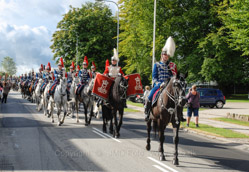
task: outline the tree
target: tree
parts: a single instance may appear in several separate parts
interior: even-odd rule
[[[1,63],[1,64],[5,71],[6,72],[10,75],[14,75],[17,71],[17,69],[16,65],[14,61],[11,57],[6,56]]]
[[[84,59],[84,55],[88,57],[89,62],[94,61],[97,67],[97,71],[103,71],[105,67],[105,60],[113,56],[113,48],[116,47],[116,41],[115,37],[117,33],[117,28],[115,20],[112,15],[111,10],[107,6],[100,3],[87,3],[80,8],[76,8],[70,7],[69,12],[64,15],[63,19],[59,22],[57,26],[58,30],[53,35],[51,48],[54,53],[53,59],[58,61],[58,57],[63,57],[66,67],[70,66],[72,61],[76,62],[76,58],[78,56],[80,67]]]

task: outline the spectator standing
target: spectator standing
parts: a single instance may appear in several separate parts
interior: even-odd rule
[[[198,122],[199,112],[200,102],[199,104],[200,96],[199,92],[197,92],[196,87],[196,85],[193,85],[191,90],[190,88],[189,91],[189,92],[186,97],[188,100],[187,117],[187,127],[189,127],[190,120],[192,116],[192,114],[194,114],[196,127],[199,127]]]
[[[10,86],[8,82],[3,82],[3,94],[2,103],[5,102],[6,104],[7,100],[7,97],[11,87]]]

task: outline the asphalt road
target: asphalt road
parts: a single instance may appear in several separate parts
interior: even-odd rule
[[[192,133],[187,133],[182,130],[180,133],[179,158],[179,166],[172,165],[173,153],[172,129],[166,129],[166,137],[164,147],[167,161],[161,162],[159,160],[158,148],[159,144],[156,138],[152,143],[152,147],[151,151],[145,151],[146,139],[146,129],[144,121],[140,113],[125,113],[124,120],[120,139],[114,139],[109,135],[101,133],[102,124],[101,120],[93,119],[91,126],[84,127],[83,116],[81,113],[81,121],[77,124],[75,119],[67,117],[64,124],[59,127],[56,125],[57,119],[53,125],[51,119],[36,111],[35,106],[27,101],[22,99],[19,93],[11,92],[7,104],[0,104],[0,171],[93,171],[111,171],[116,172],[129,171],[148,171],[152,172],[165,171],[173,172],[180,171],[242,171],[249,171],[249,150],[241,148],[239,144],[229,144],[225,142],[217,141],[211,139],[204,136],[198,136]]]

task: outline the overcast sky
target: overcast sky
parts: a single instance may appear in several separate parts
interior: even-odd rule
[[[2,61],[4,57],[9,56],[15,60],[17,67],[17,75],[30,71],[33,67],[36,72],[41,64],[45,64],[46,65],[49,61],[52,65],[52,68],[56,66],[52,58],[53,55],[50,48],[49,48],[52,43],[51,41],[53,32],[56,30],[57,23],[62,19],[62,15],[66,13],[69,9],[69,5],[72,5],[74,7],[79,7],[83,4],[87,2],[94,2],[94,0],[0,0],[0,61]],[[115,10],[115,5],[111,3],[106,3],[114,12]],[[113,0],[116,2],[118,0]]]

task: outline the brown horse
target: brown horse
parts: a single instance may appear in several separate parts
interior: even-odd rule
[[[148,133],[146,149],[150,150],[151,146],[150,145],[150,138],[151,124],[153,120],[153,124],[157,127],[160,141],[159,152],[161,152],[160,159],[161,161],[166,160],[164,154],[163,143],[165,139],[164,135],[164,131],[169,122],[172,122],[174,136],[173,138],[175,146],[175,150],[173,162],[174,165],[179,165],[178,158],[178,147],[179,137],[178,135],[180,123],[180,116],[183,110],[183,106],[184,106],[186,102],[185,95],[185,90],[186,86],[185,77],[186,79],[187,75],[186,73],[184,76],[178,73],[177,76],[172,77],[167,85],[168,86],[161,87],[162,91],[156,103],[153,105],[152,110],[150,114],[150,117],[147,123],[147,135]]]

